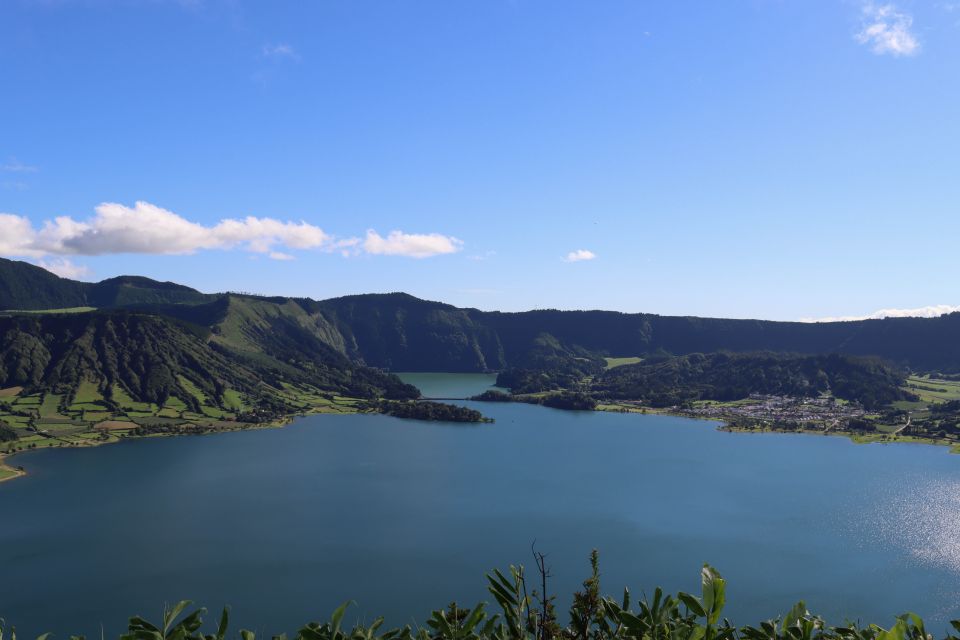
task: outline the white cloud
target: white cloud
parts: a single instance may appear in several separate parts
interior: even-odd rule
[[[862,15],[863,22],[861,30],[855,36],[859,43],[870,46],[871,50],[877,55],[890,54],[896,56],[912,56],[920,51],[920,43],[912,31],[913,16],[900,11],[892,4],[877,5],[872,2],[868,2],[863,6]]]
[[[5,231],[0,238],[0,254],[30,257],[49,255],[97,255],[123,253],[136,253],[170,255],[194,253],[201,250],[240,248],[257,253],[270,253],[276,245],[299,249],[326,249],[333,245],[333,239],[318,227],[304,222],[285,222],[269,218],[248,217],[240,219],[226,219],[213,226],[205,226],[188,220],[170,211],[146,202],[138,202],[132,207],[114,203],[105,203],[97,207],[92,218],[79,221],[67,215],[45,221],[38,231],[27,218],[9,214],[0,214],[0,227]]]
[[[564,262],[575,262],[594,260],[597,256],[591,251],[583,249],[578,249],[567,254],[564,258]]]
[[[51,261],[38,260],[37,265],[63,278],[74,279],[79,279],[91,275],[91,270],[86,265],[78,265],[67,259],[63,258],[59,258]]]
[[[424,258],[438,255],[455,253],[461,249],[463,243],[459,239],[435,233],[427,234],[409,234],[395,230],[390,232],[386,238],[382,237],[374,230],[368,230],[363,245],[363,250],[369,254],[382,255],[392,255],[416,258]]]
[[[296,61],[301,61],[300,56],[291,45],[284,43],[277,43],[279,44],[267,45],[262,46],[261,51],[261,57],[273,59],[290,59]]]
[[[856,321],[872,319],[911,317],[932,318],[955,312],[960,312],[960,305],[931,305],[928,306],[910,309],[882,309],[867,315],[857,316],[846,316],[815,318],[802,318],[800,322],[833,322]]]
[[[460,251],[461,240],[437,234],[408,234],[395,230],[385,239],[372,230],[368,231],[365,241],[359,238],[336,239],[313,224],[254,217],[224,219],[211,227],[191,221],[173,212],[140,200],[131,207],[113,202],[98,205],[93,216],[82,221],[64,215],[45,222],[37,229],[27,217],[0,212],[0,256],[42,258],[48,256],[100,255],[125,253],[167,255],[193,254],[199,251],[239,249],[266,256],[276,260],[293,260],[288,249],[301,250],[339,251],[346,256],[364,252],[373,254],[407,256],[421,258]]]
[[[12,214],[0,213],[0,254],[5,256],[34,257],[40,256],[43,252],[32,248],[36,235],[29,219]]]

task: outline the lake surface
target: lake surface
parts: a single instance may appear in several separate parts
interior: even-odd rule
[[[718,433],[712,423],[660,416],[567,412],[520,404],[472,404],[497,422],[477,426],[407,421],[376,415],[308,417],[286,428],[197,437],[138,440],[87,450],[47,450],[19,457],[30,476],[0,485],[0,613],[27,639],[42,631],[99,637],[101,622],[114,635],[132,613],[157,618],[163,603],[189,598],[215,610],[229,602],[238,625],[273,634],[325,616],[343,600],[358,600],[347,620],[387,615],[390,623],[403,624],[455,599],[470,604],[485,598],[484,572],[515,562],[532,567],[530,544],[549,554],[561,613],[588,572],[588,551],[600,549],[603,591],[617,595],[628,584],[637,598],[657,585],[697,592],[699,567],[707,560],[728,578],[728,617],[742,625],[780,614],[799,599],[837,624],[847,617],[887,624],[908,608],[930,618],[935,636],[943,634],[946,619],[960,616],[960,458],[939,447],[916,445],[856,445],[836,437]],[[447,395],[451,379],[432,387],[420,378],[426,396]],[[463,396],[491,386],[486,376]]]
[[[497,374],[445,373],[399,373],[398,375],[405,381],[418,387],[425,398],[466,398],[478,395],[488,390],[498,390],[508,393],[508,389],[495,386]]]

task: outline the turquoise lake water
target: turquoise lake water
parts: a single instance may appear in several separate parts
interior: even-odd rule
[[[87,450],[46,450],[18,457],[31,475],[0,486],[0,613],[27,639],[42,631],[98,637],[102,623],[108,635],[121,629],[130,614],[157,616],[164,603],[189,598],[212,609],[232,604],[236,623],[268,634],[291,631],[306,621],[323,617],[344,600],[355,599],[348,621],[386,614],[390,623],[403,624],[455,599],[466,604],[485,599],[484,572],[516,562],[532,566],[530,544],[549,554],[561,611],[587,574],[590,548],[600,549],[603,589],[617,595],[628,584],[636,597],[656,587],[697,591],[700,564],[710,561],[728,580],[728,616],[736,623],[753,623],[786,611],[798,598],[836,624],[848,618],[890,623],[895,615],[911,609],[933,620],[931,631],[941,635],[949,618],[960,617],[960,458],[939,447],[919,445],[855,445],[839,437],[718,433],[713,423],[660,416],[558,411],[523,404],[470,404],[496,420],[494,424],[468,425],[407,421],[376,415],[307,417],[286,428],[194,437],[138,440]],[[468,396],[492,385],[491,377],[477,377],[475,387],[437,377],[418,379],[426,395],[445,398],[454,384]]]

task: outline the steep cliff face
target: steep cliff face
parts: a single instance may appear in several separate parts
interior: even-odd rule
[[[500,339],[495,331],[473,319],[469,311],[439,303],[424,301],[405,294],[351,296],[317,303],[322,313],[342,335],[346,353],[370,365],[394,370],[468,372],[502,369],[506,362]]]

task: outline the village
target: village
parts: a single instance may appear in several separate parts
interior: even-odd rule
[[[852,420],[861,420],[866,416],[866,412],[859,404],[846,402],[832,397],[820,397],[814,398],[751,394],[748,399],[731,403],[704,401],[682,409],[682,413],[690,416],[730,421],[739,426],[755,425],[760,426],[792,427],[807,429],[827,430],[837,427],[845,428]]]

